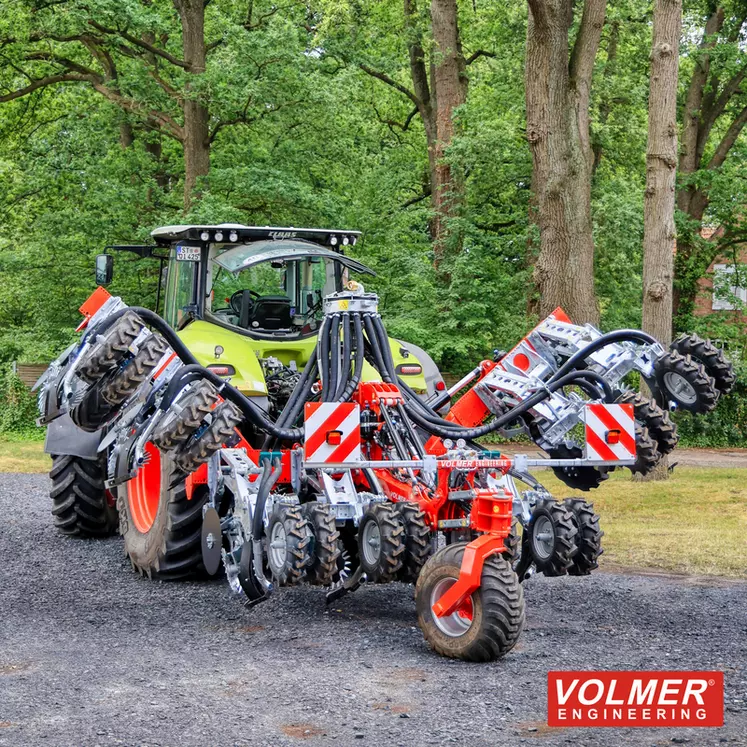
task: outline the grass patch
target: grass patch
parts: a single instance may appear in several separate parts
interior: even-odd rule
[[[41,473],[48,472],[51,467],[51,459],[43,450],[43,440],[17,440],[3,437],[0,441],[0,472]]]
[[[632,482],[628,470],[616,471],[601,487],[585,495],[587,500],[593,501],[604,531],[602,567],[605,563],[631,567],[651,568],[684,573],[747,577],[747,469],[732,469],[691,467],[676,469],[666,482]],[[566,497],[574,493],[547,472],[538,475],[542,483],[558,497]]]

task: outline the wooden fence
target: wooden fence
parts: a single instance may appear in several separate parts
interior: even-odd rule
[[[42,364],[13,362],[12,367],[13,372],[27,385],[30,389],[37,380],[47,368],[49,364]]]

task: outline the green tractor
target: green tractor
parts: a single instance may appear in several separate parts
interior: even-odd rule
[[[358,231],[261,227],[226,224],[165,226],[152,232],[152,245],[111,247],[167,263],[162,314],[198,361],[260,404],[274,420],[279,415],[317,342],[324,297],[356,283],[350,274],[375,275],[371,269],[343,253],[361,238]],[[44,449],[53,456],[51,495],[56,526],[66,534],[91,537],[113,534],[118,526],[125,537],[126,551],[137,568],[164,578],[184,576],[198,569],[201,562],[200,537],[202,499],[155,448],[150,459],[127,490],[119,490],[118,504],[104,486],[103,456],[106,452],[106,427],[93,434],[80,430],[67,415],[50,422]],[[427,398],[447,388],[437,367],[424,350],[412,344],[389,339],[396,370],[415,392]],[[104,253],[97,258],[96,279],[100,286],[112,281],[113,255]],[[373,368],[364,364],[364,381],[380,378]]]

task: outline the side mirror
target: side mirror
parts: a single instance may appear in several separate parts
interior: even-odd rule
[[[96,256],[95,273],[96,284],[102,286],[108,285],[112,281],[113,273],[113,256],[108,254],[101,254]]]

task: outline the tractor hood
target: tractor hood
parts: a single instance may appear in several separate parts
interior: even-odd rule
[[[261,263],[276,260],[283,260],[302,259],[306,257],[316,257],[336,262],[356,272],[368,274],[375,276],[375,272],[361,263],[340,253],[307,241],[299,240],[261,240],[233,247],[213,258],[216,263],[231,273],[235,273]]]

